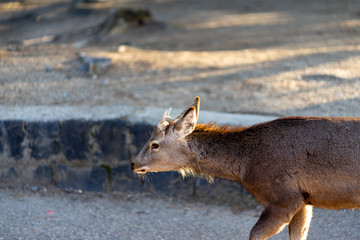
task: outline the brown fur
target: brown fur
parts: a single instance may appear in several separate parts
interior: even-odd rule
[[[216,125],[216,123],[209,123],[205,124],[203,123],[201,124],[197,124],[194,131],[193,131],[194,133],[199,132],[215,132],[220,134],[220,133],[224,134],[232,132],[239,132],[247,128],[239,126],[221,125]]]
[[[145,172],[151,171],[174,170],[187,174],[207,176],[210,180],[217,177],[239,181],[265,208],[259,220],[250,232],[250,239],[266,239],[281,231],[284,226],[289,224],[289,233],[290,239],[306,239],[310,224],[312,212],[312,206],[330,209],[349,208],[360,208],[360,118],[331,118],[297,117],[283,118],[249,127],[216,126],[215,124],[195,124],[197,119],[199,99],[195,99],[191,107],[167,126],[166,135],[160,132],[154,133],[149,143],[134,161],[134,170],[140,172],[143,167]],[[160,144],[160,148],[153,152],[149,151],[150,144],[155,141]]]

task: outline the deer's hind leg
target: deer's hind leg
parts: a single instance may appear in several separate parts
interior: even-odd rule
[[[266,206],[259,219],[252,229],[250,233],[249,240],[264,240],[280,232],[286,225],[290,223],[290,222],[293,217],[301,207],[301,204],[289,204],[288,207],[281,206],[271,205]]]
[[[306,240],[309,229],[312,216],[312,206],[308,205],[306,205],[299,209],[299,210],[294,216],[291,221],[289,225],[289,234],[290,240]]]

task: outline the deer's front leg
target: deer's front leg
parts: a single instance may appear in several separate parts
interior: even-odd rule
[[[308,205],[306,205],[299,209],[299,210],[294,216],[291,221],[289,225],[289,232],[290,240],[306,240],[309,229],[312,216],[312,206]]]
[[[296,205],[289,205],[289,207],[270,205],[266,206],[259,219],[252,229],[250,233],[249,240],[264,240],[280,232],[291,220],[297,211],[301,207],[295,204]]]

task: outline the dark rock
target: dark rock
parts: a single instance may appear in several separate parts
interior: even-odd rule
[[[61,165],[57,165],[54,170],[54,181],[56,185],[57,186],[61,188],[66,188],[67,182],[66,183],[68,176],[68,167],[65,165],[59,164]]]
[[[133,143],[131,143],[137,147],[137,154],[149,139],[151,135],[155,128],[154,126],[146,123],[136,123],[130,126],[130,133],[134,136]]]
[[[100,1],[98,0],[83,0],[80,2],[87,3],[96,3]]]
[[[31,150],[31,156],[37,160],[45,158],[45,159],[54,154],[58,154],[60,152],[59,139],[58,140],[59,134],[59,122],[27,122],[26,125],[28,136],[29,142],[29,146]]]
[[[100,166],[95,166],[91,169],[89,181],[87,182],[86,187],[84,190],[89,191],[101,192],[102,191],[105,189],[105,185],[107,184],[107,173],[106,169],[105,169]]]
[[[180,185],[178,184],[182,182],[176,181],[179,180],[183,181],[182,180],[178,173],[172,172],[159,172],[161,173],[153,174],[150,176],[149,177],[149,182],[152,188],[157,192],[165,192],[169,193],[175,190],[171,188],[175,186],[173,185]]]
[[[111,58],[100,57],[96,57],[90,56],[84,53],[80,53],[78,54],[79,58],[83,63],[77,70],[79,72],[85,72],[91,75],[97,74],[101,74],[105,73],[108,68],[111,64],[112,60]]]
[[[50,72],[54,69],[49,65],[46,65],[45,70],[45,72]]]
[[[10,181],[15,179],[19,177],[19,176],[15,168],[14,167],[10,167],[8,170],[3,172],[0,176],[0,180],[3,181]]]
[[[0,154],[2,154],[4,150],[4,142],[5,140],[3,134],[3,128],[4,130],[3,122],[0,122]]]
[[[147,182],[144,187],[151,189],[151,191],[158,193],[164,193],[172,195],[191,195],[192,193],[193,183],[194,179],[192,178],[187,178],[183,179],[179,173],[175,172],[161,172],[149,176],[149,178]]]
[[[340,77],[334,75],[320,74],[306,74],[298,77],[300,80],[311,81],[345,81],[347,80]]]
[[[7,140],[8,144],[10,147],[10,152],[11,156],[18,160],[23,157],[23,150],[22,143],[24,139],[25,135],[23,129],[23,122],[21,121],[4,121],[4,126],[6,130],[7,134]]]
[[[8,178],[17,178],[18,176],[18,174],[15,168],[13,167],[11,167],[8,171],[7,175],[5,176]]]
[[[30,190],[33,192],[38,192],[40,188],[37,186],[32,186],[31,188],[30,186]]]
[[[36,168],[34,172],[34,181],[40,183],[47,184],[51,184],[52,182],[52,172],[50,167],[48,166],[40,166]]]
[[[59,187],[65,189],[79,189],[87,191],[93,191],[98,192],[102,191],[106,186],[107,173],[105,169],[104,169],[99,166],[92,167],[91,169],[73,169],[68,167],[64,165],[58,165],[55,169],[55,184]]]
[[[128,165],[123,165],[112,168],[111,174],[112,178],[112,190],[116,191],[133,192],[139,192],[143,191],[143,187],[142,186],[143,184],[139,177],[135,174],[134,174],[130,168],[130,164]]]
[[[60,123],[60,148],[61,152],[65,155],[66,159],[70,161],[73,160],[85,160],[88,158],[89,150],[89,140],[90,124],[88,121],[76,120],[69,120]]]
[[[111,32],[111,30],[119,26],[119,22],[124,22],[128,25],[124,25],[129,27],[133,25],[138,27],[143,26],[152,22],[153,20],[152,14],[149,10],[143,9],[120,8],[116,9],[112,9],[107,16],[104,21],[100,24],[99,29],[100,33],[104,33]]]
[[[128,158],[128,150],[126,144],[126,136],[125,132],[127,127],[125,121],[117,119],[113,120],[106,120],[97,123],[101,126],[98,132],[94,133],[94,137],[95,141],[99,144],[101,152],[106,158],[113,157],[123,160]]]

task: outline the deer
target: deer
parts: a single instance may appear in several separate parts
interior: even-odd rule
[[[200,107],[200,98],[196,97],[190,106],[175,119],[170,118],[170,108],[165,112],[148,141],[131,163],[132,170],[138,174],[145,174],[149,172],[177,171],[184,176],[198,176],[207,178],[211,182],[215,178],[229,179],[240,183],[264,208],[258,220],[251,230],[249,240],[263,240],[275,235],[288,225],[289,236],[290,240],[306,240],[311,222],[313,207],[328,209],[355,209],[360,207],[360,118],[336,117],[286,117],[248,127],[197,123]]]

